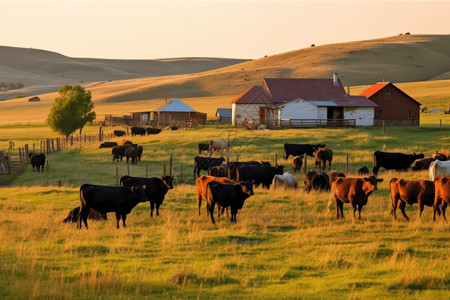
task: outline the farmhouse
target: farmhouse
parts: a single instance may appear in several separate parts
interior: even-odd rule
[[[360,96],[364,96],[368,98],[378,105],[375,109],[375,125],[381,125],[384,119],[387,125],[419,125],[420,117],[420,105],[422,105],[390,82],[384,82],[382,83],[377,83],[370,87],[360,94]]]
[[[238,125],[244,122],[262,123],[269,126],[286,125],[303,127],[330,126],[372,126],[374,122],[374,108],[378,105],[363,96],[352,96],[346,93],[340,81],[335,73],[332,79],[292,78],[268,78],[264,79],[261,86],[255,86],[243,93],[232,101],[232,116],[234,125]]]

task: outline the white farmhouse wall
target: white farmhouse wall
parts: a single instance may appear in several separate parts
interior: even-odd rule
[[[246,118],[250,121],[253,120],[258,119],[260,118],[259,113],[261,104],[239,104],[233,103],[232,106],[232,124],[235,125],[240,125],[242,121]]]
[[[326,120],[327,118],[327,107],[319,107],[318,110],[318,116],[317,118],[322,120]]]
[[[374,108],[344,108],[344,119],[355,119],[356,123],[356,126],[373,126],[374,124]]]
[[[306,101],[302,100],[298,100],[289,103],[285,105],[281,109],[280,115],[280,119],[318,119],[318,107]]]

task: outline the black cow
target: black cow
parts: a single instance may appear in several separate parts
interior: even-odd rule
[[[416,171],[423,170],[428,170],[430,166],[430,164],[436,160],[435,158],[429,157],[430,158],[425,158],[417,160],[412,168],[412,170]]]
[[[77,222],[80,208],[79,206],[69,212],[68,216],[61,222],[65,223],[73,223]],[[95,209],[91,208],[88,215],[88,219],[93,220],[107,220],[107,214],[101,214],[97,211]]]
[[[231,222],[236,223],[236,217],[238,209],[241,209],[246,199],[252,195],[254,195],[253,188],[251,181],[246,181],[239,184],[229,184],[221,183],[214,181],[210,181],[207,186],[207,206],[209,210],[211,218],[213,224],[215,224],[214,217],[214,207],[216,203],[220,205],[223,208],[230,206],[231,210]]]
[[[132,136],[139,135],[144,136],[146,133],[146,129],[141,127],[131,127],[131,130]]]
[[[322,148],[326,146],[323,144],[318,144],[314,145],[310,144],[284,144],[284,151],[283,158],[286,159],[291,155],[294,156],[298,156],[303,155],[305,154],[310,156],[314,156],[314,152],[320,148]]]
[[[139,145],[139,146],[136,147],[137,153],[138,162],[139,161],[141,161],[141,159],[143,151],[143,147]]]
[[[203,143],[199,143],[198,146],[198,148],[199,156],[202,152],[207,151],[209,154],[209,144]]]
[[[237,181],[241,182],[249,180],[253,182],[253,184],[257,185],[261,184],[265,187],[269,189],[275,175],[283,175],[283,166],[272,167],[260,165],[245,165],[243,166],[239,166],[237,170]]]
[[[210,167],[208,170],[208,174],[209,176],[218,177],[224,177],[228,178],[228,165],[220,165],[222,166],[218,166]]]
[[[105,142],[101,144],[100,144],[99,148],[110,148],[118,146],[119,145],[115,142]]]
[[[117,130],[115,130],[114,133],[115,136],[120,137],[124,136],[126,133],[125,131]]]
[[[365,166],[361,167],[358,171],[358,174],[361,175],[367,175],[371,172],[370,171],[367,166]]]
[[[419,159],[424,158],[424,154],[417,154],[414,152],[413,154],[393,153],[377,151],[374,154],[374,162],[373,175],[377,175],[379,168],[382,167],[388,170],[406,171],[415,160]]]
[[[127,159],[127,164],[129,163],[129,159],[131,159],[131,163],[133,164],[137,163],[138,159],[137,147],[128,147],[125,151],[126,161]]]
[[[153,217],[153,211],[156,204],[156,215],[159,216],[159,208],[163,201],[165,196],[169,189],[173,189],[172,180],[173,182],[173,177],[169,176],[164,176],[160,178],[153,177],[151,178],[133,177],[127,176],[123,176],[120,180],[121,186],[129,187],[134,186],[140,186],[145,185],[146,187],[145,191],[147,199],[150,201],[150,205],[151,211],[150,216]]]
[[[321,173],[315,170],[312,170],[308,171],[304,180],[305,188],[306,191],[309,192],[312,190],[326,191],[330,190],[330,179],[329,175],[325,173]],[[335,175],[339,178],[341,176]]]
[[[161,129],[153,128],[149,127],[145,129],[147,130],[146,131],[147,135],[155,134],[159,134],[161,131]]]
[[[264,161],[244,161],[240,162],[229,162],[228,166],[230,179],[235,180],[237,179],[237,169],[242,166],[257,165],[267,166],[269,167],[271,166],[270,162]]]
[[[125,220],[126,222],[126,215],[130,213],[131,211],[138,203],[148,201],[145,192],[145,186],[134,186],[130,188],[118,186],[104,186],[87,184],[83,184],[80,188],[80,211],[78,217],[77,228],[81,229],[83,220],[86,229],[88,228],[87,219],[89,214],[90,208],[92,208],[103,214],[110,212],[116,212],[117,228],[119,228],[119,222],[122,217],[123,227],[126,227]]]
[[[205,157],[196,156],[194,159],[194,179],[200,176],[200,171],[203,170],[207,171],[208,169],[212,167],[221,165],[225,160],[223,157],[219,158],[215,158]]]
[[[33,173],[34,172],[36,168],[37,172],[40,172],[40,170],[44,171],[45,160],[46,158],[44,153],[36,154],[38,153],[30,153],[28,154],[31,165],[33,169]]]
[[[119,162],[119,158],[121,162],[123,158],[125,155],[126,157],[126,150],[131,147],[135,147],[134,148],[138,146],[137,144],[125,144],[127,145],[123,145],[115,147],[112,148],[113,161],[115,161]]]

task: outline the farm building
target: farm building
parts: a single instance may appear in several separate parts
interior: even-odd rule
[[[218,121],[224,124],[231,124],[232,120],[232,109],[224,108],[218,108],[215,115]]]
[[[384,119],[387,125],[419,125],[420,117],[420,105],[422,105],[390,82],[384,82],[382,83],[377,83],[370,87],[360,94],[360,96],[364,96],[368,98],[378,105],[375,109],[375,125],[381,125]]]
[[[153,111],[133,112],[131,113],[134,125],[151,125],[154,127],[163,128],[168,126],[171,127],[175,126],[178,127],[194,127],[200,124],[204,124],[206,120],[207,114],[195,111],[195,110],[180,100],[176,98],[156,109]]]
[[[279,78],[265,78],[261,86],[255,86],[248,90],[232,101],[233,113],[233,125],[239,125],[247,119],[254,123],[262,123],[269,126],[286,125],[303,127],[330,126],[372,126],[374,122],[374,108],[378,105],[363,96],[351,96],[346,93],[336,73],[332,79],[319,79]]]

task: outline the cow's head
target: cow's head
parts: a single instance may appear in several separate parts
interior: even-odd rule
[[[248,180],[246,181],[240,182],[240,184],[242,188],[243,193],[247,194],[249,196],[254,195],[253,186],[253,185],[252,181]]]
[[[145,202],[150,200],[147,198],[145,193],[146,185],[141,185],[143,186],[134,186],[130,188],[132,193],[133,193],[139,197],[139,201],[141,202]]]
[[[224,157],[220,157],[221,164],[222,163],[226,160],[225,159]]]
[[[424,154],[420,153],[422,154],[417,154],[414,152],[413,154],[415,159],[420,159],[424,158]]]
[[[173,187],[172,183],[174,178],[171,176],[163,176],[161,179],[168,189],[173,189]]]
[[[277,166],[275,170],[275,174],[282,175],[284,172],[284,166]]]
[[[382,182],[383,180],[382,178],[378,179],[377,178],[376,176],[372,175],[368,177],[364,177],[363,180],[368,183],[367,184],[368,189],[366,192],[367,196],[371,195],[371,194],[377,190],[377,184],[378,182]]]

